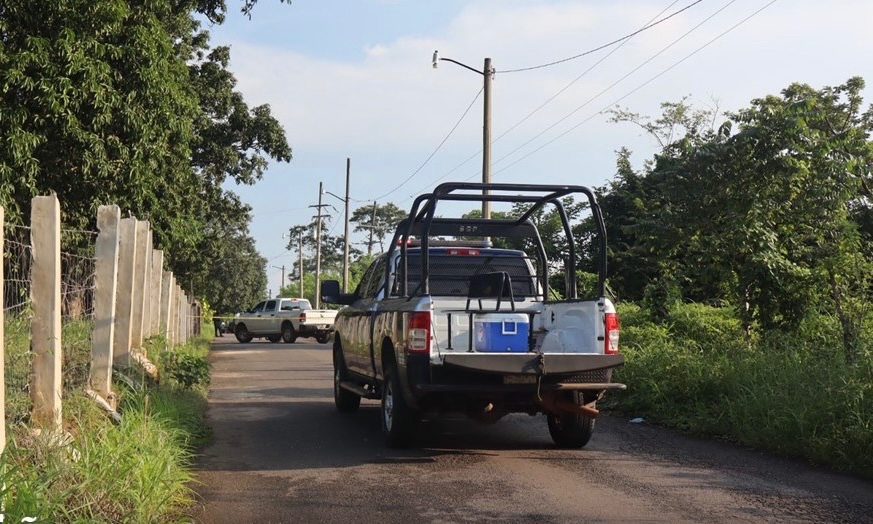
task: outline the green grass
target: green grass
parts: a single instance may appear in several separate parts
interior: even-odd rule
[[[28,424],[30,404],[25,389],[7,396],[7,448],[0,460],[4,488],[0,494],[6,522],[20,522],[23,517],[37,517],[40,522],[138,522],[161,523],[191,521],[187,514],[194,500],[192,490],[192,451],[208,439],[209,431],[204,418],[208,375],[184,386],[173,380],[163,380],[157,385],[136,369],[125,370],[135,387],[116,384],[122,421],[117,425],[84,393],[90,352],[90,325],[64,326],[64,429],[72,437],[68,446],[53,445],[47,438],[35,436]],[[27,323],[14,320],[6,323],[7,378],[17,384],[28,384],[29,367],[20,363],[28,352],[27,346],[20,343]],[[197,339],[175,350],[204,367],[208,348],[207,339]],[[160,361],[159,355],[166,351],[163,341],[158,338],[148,341],[149,356],[154,361]],[[174,376],[174,370],[162,367],[161,376]]]
[[[616,380],[628,384],[628,391],[611,396],[614,409],[693,433],[724,436],[742,444],[873,477],[873,355],[870,350],[871,330],[865,332],[866,349],[853,363],[848,363],[839,345],[839,330],[835,319],[824,317],[809,318],[796,332],[768,332],[748,343],[730,309],[685,304],[672,309],[667,323],[653,323],[641,308],[624,304],[620,309],[622,324],[622,349],[627,362],[615,375]]]

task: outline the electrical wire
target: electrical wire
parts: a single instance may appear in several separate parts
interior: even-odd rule
[[[693,51],[667,68],[647,80],[646,81],[612,102],[599,111],[580,122],[508,165],[496,171],[494,175],[511,167],[571,132],[638,91],[652,82],[678,66],[710,45],[774,4],[778,0],[772,0],[765,5],[741,20],[726,30]],[[474,174],[466,180],[473,178]]]
[[[667,45],[633,69],[570,112],[511,151],[497,159],[492,165],[497,165],[551,130],[593,102],[664,53],[722,12],[738,0],[731,0],[713,13]],[[491,174],[495,174],[506,169],[504,168]],[[476,175],[472,175],[465,180],[468,180]],[[510,165],[515,165],[515,161]],[[525,158],[529,155],[527,155],[521,158]]]
[[[653,20],[655,20],[680,0],[675,0],[647,21],[643,28],[615,42],[624,41],[562,88],[496,138],[491,143],[495,143],[515,129],[555,99],[599,65],[620,49],[628,42],[630,38],[644,29],[653,26]],[[462,167],[482,153],[482,149],[479,150],[449,171],[441,176],[431,181],[432,184],[445,178]],[[683,9],[684,10],[689,8],[703,0],[699,0]],[[410,195],[403,203],[415,197]],[[423,188],[415,193],[420,193],[427,188]],[[669,16],[674,16],[682,11],[679,11]]]
[[[515,124],[497,137],[493,142],[496,142],[515,129],[577,82],[629,42],[629,36],[621,44],[612,50],[606,55],[592,65],[564,87],[557,92]],[[675,0],[647,22],[645,27],[649,26],[653,20],[660,16],[679,1]],[[686,7],[686,9],[699,2],[699,1]],[[641,32],[638,31],[630,36],[632,36]]]
[[[648,24],[634,32],[588,51],[563,59],[535,66],[508,70],[499,70],[498,73],[512,73],[529,71],[543,68],[563,63],[591,54],[629,39],[678,15],[703,1],[704,0],[697,0],[687,6],[663,18]]]
[[[484,86],[479,90],[474,98],[449,132],[434,150],[416,170],[402,182],[390,191],[376,198],[367,200],[381,200],[397,191],[407,183],[421,171],[441,148],[455,131],[466,116],[484,90]]]

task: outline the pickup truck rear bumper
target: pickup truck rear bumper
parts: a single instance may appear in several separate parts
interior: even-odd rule
[[[613,368],[622,365],[624,361],[624,356],[620,354],[552,354],[530,353],[502,354],[489,354],[465,352],[461,353],[444,354],[443,361],[445,365],[462,368],[466,370],[479,372],[501,374],[536,375],[573,375],[590,371]]]

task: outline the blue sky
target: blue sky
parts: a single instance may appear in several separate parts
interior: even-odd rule
[[[535,66],[577,55],[633,32],[650,22],[693,4],[695,0],[575,1],[521,0],[296,0],[290,5],[273,0],[260,0],[250,20],[237,12],[233,1],[226,24],[210,28],[212,44],[231,46],[231,67],[250,106],[268,103],[285,129],[295,157],[289,164],[272,165],[261,182],[252,187],[230,185],[253,209],[251,232],[262,255],[268,259],[269,288],[275,295],[282,275],[277,267],[294,265],[297,252],[285,250],[284,231],[312,220],[320,181],[328,192],[344,195],[346,159],[351,158],[350,202],[353,210],[377,199],[407,208],[414,196],[443,181],[481,180],[482,119],[481,76],[445,61],[435,70],[430,63],[433,51],[481,70],[484,57],[490,57],[496,72],[492,92],[492,180],[498,182],[570,183],[601,187],[614,176],[616,149],[631,148],[636,167],[656,152],[655,143],[630,124],[610,124],[604,111],[617,105],[643,114],[658,116],[660,103],[688,97],[694,105],[728,111],[748,106],[751,99],[777,93],[794,81],[818,87],[839,84],[858,74],[871,83],[873,1],[865,0],[732,0],[706,0],[619,45],[553,66],[513,73],[508,70]],[[331,234],[343,234],[343,202],[326,194],[322,203],[332,204]]]

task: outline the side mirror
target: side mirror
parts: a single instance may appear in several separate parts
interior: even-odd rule
[[[348,305],[352,304],[356,298],[354,294],[341,293],[340,288],[340,283],[336,280],[326,280],[321,282],[321,286],[320,293],[322,301],[335,304]]]

